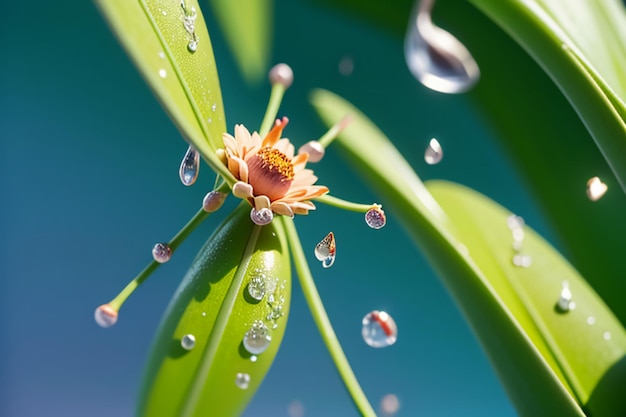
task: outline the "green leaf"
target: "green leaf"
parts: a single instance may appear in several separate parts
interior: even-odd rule
[[[340,136],[338,142],[392,211],[431,262],[464,314],[487,353],[520,414],[531,416],[543,415],[582,416],[581,402],[598,405],[589,398],[605,398],[612,384],[605,385],[606,380],[623,380],[624,374],[618,375],[626,347],[626,336],[622,327],[602,302],[567,263],[530,230],[524,248],[529,250],[535,260],[532,269],[520,270],[511,266],[512,238],[505,224],[508,212],[478,197],[470,199],[469,192],[447,193],[447,186],[435,186],[443,198],[443,210],[401,155],[383,134],[360,112],[344,100],[328,92],[319,90],[312,95],[312,103],[327,125],[331,125],[347,114],[352,114],[353,122]],[[562,316],[553,311],[563,280],[569,282],[577,300],[577,310]],[[602,328],[587,326],[585,314],[594,315],[597,325],[602,321]],[[462,211],[469,205],[477,219]],[[462,200],[464,207],[447,211]],[[611,333],[610,341],[604,340],[604,331]],[[536,281],[522,280],[534,274]],[[608,407],[616,407],[614,397]],[[610,378],[602,380],[606,371]]]
[[[273,26],[273,0],[208,0],[217,18],[218,22],[235,57],[237,63],[245,78],[250,82],[256,82],[263,78],[268,68],[270,55]]]
[[[577,0],[521,0],[511,1],[489,0],[470,0],[495,21],[534,57],[565,94],[589,130],[625,191],[626,187],[626,106],[624,102],[626,95],[626,29],[626,14],[623,6],[616,0],[593,1]]]
[[[239,415],[253,396],[272,363],[284,335],[289,309],[291,289],[291,269],[284,229],[279,221],[263,227],[252,224],[249,217],[249,205],[244,201],[215,232],[200,251],[171,301],[162,321],[149,358],[140,401],[138,416],[224,416]],[[265,351],[254,356],[243,346],[244,336],[256,322],[265,324],[272,339]],[[248,291],[250,282],[257,277],[265,283],[266,295],[259,301],[251,297]],[[182,349],[181,340],[187,333],[195,336],[195,346],[190,350]],[[241,388],[236,384],[237,374],[246,374],[250,377],[247,388]]]
[[[185,139],[198,150],[209,165],[232,184],[235,180],[215,154],[216,149],[223,147],[222,136],[225,131],[225,119],[220,87],[210,39],[200,8],[196,0],[173,1],[169,0],[97,0],[98,5],[119,40]],[[186,16],[193,25],[193,32],[188,31],[183,23]],[[189,44],[195,38],[198,44],[195,52],[190,51]]]

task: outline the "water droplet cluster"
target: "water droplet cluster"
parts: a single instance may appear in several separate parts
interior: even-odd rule
[[[557,303],[557,310],[564,313],[574,309],[575,309],[576,305],[574,301],[572,301],[572,293],[569,287],[569,283],[567,281],[563,281],[561,291]]]
[[[264,352],[269,347],[271,340],[271,333],[267,326],[260,320],[256,320],[245,334],[243,340],[243,345],[248,352],[254,355],[258,355]]]
[[[192,334],[185,334],[181,339],[181,347],[186,350],[188,351],[192,350],[195,346],[196,340],[194,335]]]
[[[195,32],[195,22],[197,15],[195,7],[187,8],[185,0],[181,0],[180,5],[183,12],[183,26],[189,36],[189,41],[187,45],[187,49],[193,54],[197,49],[199,40]]]
[[[385,347],[393,345],[397,339],[397,326],[393,318],[387,313],[383,311],[374,310],[365,316],[362,321],[362,336],[364,340],[369,346],[377,348]]]
[[[255,300],[260,301],[263,299],[266,293],[266,277],[263,273],[259,275],[255,276],[250,280],[248,284],[247,289],[249,296]]]
[[[530,255],[524,254],[522,252],[523,243],[525,238],[525,234],[524,229],[525,223],[523,218],[512,213],[507,219],[507,226],[511,231],[513,240],[512,247],[515,253],[512,258],[512,264],[518,267],[525,268],[531,267],[532,259]]]

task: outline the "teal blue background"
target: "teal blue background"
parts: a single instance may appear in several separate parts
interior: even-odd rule
[[[88,2],[4,2],[0,6],[1,78],[1,179],[2,203],[0,257],[1,300],[0,415],[14,417],[132,416],[144,361],[161,315],[195,253],[225,213],[210,218],[123,307],[117,326],[102,330],[93,321],[93,308],[109,300],[149,261],[152,244],[170,239],[196,210],[215,177],[205,165],[195,187],[181,186],[176,169],[187,147],[110,32],[94,5]],[[388,210],[388,227],[378,231],[368,229],[360,215],[320,205],[318,211],[297,220],[321,296],[358,379],[376,409],[383,395],[394,392],[402,402],[398,416],[514,416],[514,411],[480,347],[440,282]],[[325,132],[306,99],[311,88],[321,87],[336,91],[362,109],[398,146],[423,179],[444,178],[472,186],[520,214],[537,230],[547,231],[525,188],[466,97],[433,93],[417,83],[406,70],[400,38],[343,13],[299,1],[277,1],[272,63],[288,62],[297,76],[280,111],[292,120],[284,134],[299,145]],[[296,282],[287,332],[280,353],[245,416],[287,416],[287,406],[295,399],[303,404],[306,416],[357,416],[320,338]],[[243,81],[213,17],[207,13],[219,69],[229,130],[236,122],[258,129],[269,93],[267,82],[253,87]],[[380,202],[332,149],[316,168],[320,183],[330,186],[333,195],[360,202]],[[371,349],[360,338],[360,319],[373,308],[387,310],[399,326],[398,343],[387,349]],[[330,230],[337,236],[338,258],[333,268],[323,269],[313,256],[313,246]],[[438,137],[446,153],[441,165],[427,166],[422,157],[429,138]],[[346,55],[354,61],[354,73],[345,77],[337,68]]]

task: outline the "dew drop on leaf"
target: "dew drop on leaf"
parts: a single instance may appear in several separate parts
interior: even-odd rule
[[[245,373],[237,373],[235,381],[235,383],[239,389],[247,389],[249,386],[250,381],[250,377],[249,374]]]
[[[263,353],[269,346],[271,341],[271,336],[270,331],[262,321],[257,320],[245,334],[243,340],[243,344],[246,350],[250,353],[256,355]]]
[[[194,335],[192,334],[185,334],[181,339],[181,347],[186,350],[192,350],[195,346],[196,340]]]

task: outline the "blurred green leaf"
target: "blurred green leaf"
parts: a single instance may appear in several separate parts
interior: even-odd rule
[[[312,103],[328,126],[350,113],[354,121],[339,137],[338,142],[380,195],[431,262],[455,299],[486,350],[514,403],[522,415],[584,415],[578,401],[586,402],[602,376],[621,358],[626,350],[626,337],[620,324],[574,270],[542,240],[529,231],[528,247],[536,265],[531,269],[521,269],[511,266],[512,238],[506,224],[507,212],[481,198],[472,198],[452,186],[434,186],[444,201],[444,209],[450,210],[462,201],[464,205],[448,214],[436,202],[409,165],[383,134],[362,114],[347,102],[329,92],[318,90],[312,96]],[[572,290],[583,305],[573,312],[562,316],[553,311],[563,280],[570,282]],[[602,328],[586,329],[585,314],[591,314],[603,323]],[[604,340],[604,330],[612,334],[609,341]],[[557,285],[553,292],[546,290],[551,285]],[[472,215],[464,212],[469,207]],[[574,339],[577,346],[570,346]],[[445,193],[454,188],[454,193]],[[528,279],[531,274],[535,282]]]
[[[273,361],[283,337],[288,316],[291,290],[291,268],[283,224],[276,222],[264,227],[256,226],[249,220],[249,205],[244,201],[214,233],[200,251],[169,305],[154,342],[143,386],[138,415],[145,416],[226,416],[239,415],[253,396]],[[242,342],[245,334],[258,320],[267,325],[272,339],[267,349],[253,358]],[[266,295],[261,301],[251,298],[247,289],[252,279],[259,277],[265,282]],[[186,333],[195,336],[195,346],[190,351],[181,348],[181,340]],[[249,375],[249,384],[244,390],[235,383],[239,373]]]
[[[98,5],[114,32],[145,79],[186,140],[198,150],[210,166],[224,177],[233,182],[232,176],[215,155],[215,149],[223,147],[222,134],[226,131],[224,111],[218,77],[210,39],[200,8],[196,0],[173,1],[169,0],[97,0]],[[193,38],[197,40],[196,51],[192,52],[189,45]],[[193,32],[188,31],[190,23],[193,27]],[[188,25],[183,25],[186,17]]]
[[[273,0],[209,0],[209,2],[239,67],[246,79],[250,82],[257,82],[265,75],[269,65],[273,27]]]

